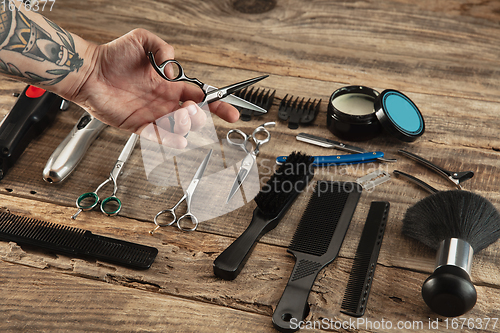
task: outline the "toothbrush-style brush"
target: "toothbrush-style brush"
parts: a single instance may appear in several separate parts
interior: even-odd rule
[[[311,165],[313,161],[312,157],[304,154],[294,152],[288,156],[286,163],[282,164],[260,191],[254,199],[257,205],[254,211],[250,224],[244,232],[225,250],[214,260],[213,267],[215,275],[226,280],[232,280],[237,277],[251,253],[255,244],[263,235],[276,227],[297,196],[304,190],[314,175],[314,169]]]

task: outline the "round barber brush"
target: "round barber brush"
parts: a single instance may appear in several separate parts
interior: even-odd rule
[[[437,250],[436,267],[432,275],[427,278],[422,287],[422,296],[427,305],[435,312],[443,316],[452,317],[461,315],[472,309],[476,302],[477,296],[475,288],[471,281],[470,276],[473,254],[477,253],[496,241],[500,238],[500,215],[491,202],[479,195],[463,190],[454,190],[437,192],[427,197],[408,209],[403,220],[403,234],[418,240],[430,247]]]

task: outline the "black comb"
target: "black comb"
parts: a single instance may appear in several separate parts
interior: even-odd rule
[[[254,199],[257,205],[253,213],[252,219],[246,230],[226,249],[217,257],[213,264],[213,267],[215,275],[227,280],[232,280],[237,277],[250,255],[256,243],[263,235],[276,227],[291,205],[300,193],[304,191],[314,175],[314,169],[311,165],[313,161],[313,157],[303,154],[294,152],[287,157],[286,163],[282,164],[260,191]]]
[[[341,312],[356,317],[360,317],[364,315],[367,304],[370,291],[373,280],[378,257],[384,234],[389,210],[389,203],[384,201],[371,202],[370,208],[355,256],[354,261],[341,306]]]
[[[268,111],[269,111],[273,103],[275,92],[275,90],[271,92],[271,90],[262,89],[258,88],[254,91],[254,87],[247,87],[233,94],[248,101]],[[254,111],[241,107],[236,107],[240,112],[240,119],[243,121],[249,121],[252,119],[252,115]]]
[[[287,100],[288,95],[286,95],[280,103],[278,114],[279,119],[284,121],[288,120],[288,128],[293,129],[297,129],[300,123],[306,125],[312,123],[315,119],[319,111],[320,107],[321,99],[316,103],[316,98],[312,103],[309,98],[305,103],[303,98],[299,101],[300,97],[296,97],[294,101],[292,96]]]
[[[0,239],[7,241],[13,241],[17,243],[31,245],[51,250],[60,253],[78,256],[83,256],[92,258],[137,269],[146,269],[150,267],[159,251],[155,248],[151,247],[102,236],[92,234],[90,231],[56,224],[31,218],[19,216],[9,213],[0,213]]]
[[[299,326],[294,324],[293,320],[296,320],[295,324],[302,320],[308,315],[309,307],[307,300],[312,287],[319,271],[334,260],[338,254],[361,194],[362,188],[359,184],[351,182],[318,181],[314,192],[302,217],[287,251],[295,256],[296,262],[286,287],[274,312],[272,319],[274,326],[281,332],[292,332],[297,330]]]

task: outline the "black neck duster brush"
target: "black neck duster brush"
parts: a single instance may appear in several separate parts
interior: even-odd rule
[[[473,308],[476,302],[477,294],[474,286],[471,281],[470,276],[473,256],[500,238],[500,214],[490,201],[479,195],[463,190],[438,191],[422,181],[412,176],[395,170],[395,175],[401,175],[421,186],[432,194],[408,209],[403,220],[403,234],[418,240],[430,247],[437,250],[436,267],[432,275],[427,278],[422,287],[422,296],[427,305],[435,312],[446,317],[454,317],[464,314]]]
[[[232,280],[236,278],[245,264],[251,253],[257,241],[266,233],[275,228],[299,194],[304,191],[314,175],[314,169],[312,165],[314,159],[310,156],[305,154],[293,152],[287,159],[276,171],[260,191],[254,199],[257,205],[253,213],[252,219],[246,230],[225,250],[217,257],[213,264],[213,267],[215,275],[226,280]]]

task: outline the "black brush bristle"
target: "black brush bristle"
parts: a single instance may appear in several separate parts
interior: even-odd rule
[[[354,192],[354,189],[344,189],[345,184],[350,184],[347,186],[358,186],[354,183],[343,183],[324,181],[318,181],[317,187],[312,195],[290,244],[289,250],[305,253],[317,256],[322,256],[327,251],[340,218],[345,206],[350,193]]]
[[[292,152],[287,158],[285,163],[281,165],[262,188],[254,199],[257,205],[266,216],[273,216],[279,213],[293,195],[297,195],[297,191],[302,185],[306,186],[311,177],[314,173],[314,168],[312,167],[313,157],[299,152]]]
[[[489,246],[500,238],[500,214],[490,201],[483,197],[468,191],[460,190],[438,192],[427,197],[408,209],[403,220],[403,234],[418,240],[430,247],[437,250],[441,241],[445,239],[456,238],[464,240],[470,244],[476,253]]]

